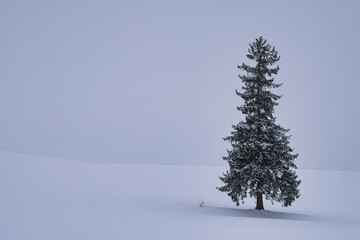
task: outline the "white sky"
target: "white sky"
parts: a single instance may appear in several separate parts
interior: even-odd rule
[[[301,168],[360,170],[360,110],[359,103],[360,81],[358,72],[360,51],[360,5],[357,1],[116,1],[0,1],[0,150],[20,152],[96,162],[135,162],[181,164],[224,164],[221,158],[228,145],[221,140],[230,133],[232,125],[243,118],[235,108],[243,103],[235,94],[235,88],[242,88],[237,65],[244,62],[248,44],[261,35],[277,48],[281,57],[280,70],[276,80],[285,84],[277,91],[283,96],[275,114],[279,122],[293,134],[291,145],[300,155],[296,163]]]

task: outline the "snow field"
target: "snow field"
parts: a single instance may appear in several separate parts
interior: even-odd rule
[[[360,172],[323,171],[317,170],[297,170],[302,182],[300,186],[301,196],[290,208],[283,208],[277,203],[271,205],[270,201],[265,201],[265,211],[254,211],[255,204],[253,199],[248,200],[238,208],[232,203],[229,197],[215,189],[221,182],[218,178],[227,167],[201,166],[186,166],[131,164],[95,164],[6,152],[0,152],[0,239],[9,240],[25,240],[132,239],[314,239],[360,239],[360,208],[357,203],[360,196]],[[198,206],[200,201],[205,201],[205,207]]]

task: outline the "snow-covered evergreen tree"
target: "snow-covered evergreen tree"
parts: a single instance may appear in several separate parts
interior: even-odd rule
[[[246,58],[256,62],[256,66],[253,67],[244,63],[237,67],[246,72],[246,75],[238,75],[244,84],[241,92],[235,91],[244,101],[244,105],[236,108],[245,115],[245,120],[233,126],[233,130],[230,136],[223,139],[230,142],[232,149],[227,151],[228,155],[222,158],[229,163],[229,169],[220,179],[226,184],[218,189],[223,192],[226,192],[237,205],[241,201],[248,196],[255,197],[257,202],[256,209],[260,210],[264,209],[263,204],[263,195],[268,200],[282,202],[284,206],[290,206],[293,201],[300,196],[298,187],[301,181],[297,180],[297,176],[295,171],[296,167],[293,161],[299,155],[292,153],[293,149],[289,147],[289,136],[285,134],[290,131],[275,123],[274,110],[274,106],[278,105],[278,101],[281,96],[274,94],[269,90],[280,87],[283,84],[275,84],[273,76],[279,72],[279,66],[271,68],[271,66],[278,62],[280,58],[275,48],[269,45],[266,40],[261,37],[251,44]]]

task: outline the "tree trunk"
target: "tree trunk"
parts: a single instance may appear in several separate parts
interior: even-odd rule
[[[257,199],[256,208],[254,209],[259,210],[264,210],[263,201],[262,195],[261,193],[257,193]]]

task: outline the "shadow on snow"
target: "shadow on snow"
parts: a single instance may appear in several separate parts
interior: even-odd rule
[[[254,218],[270,219],[289,220],[306,221],[329,222],[337,221],[337,219],[329,217],[321,216],[310,215],[295,213],[291,213],[279,212],[264,210],[244,209],[228,208],[224,207],[206,206],[203,210],[204,214],[216,215],[233,217]]]

